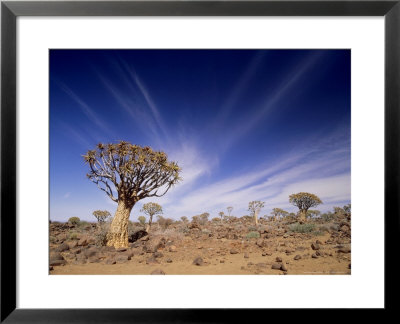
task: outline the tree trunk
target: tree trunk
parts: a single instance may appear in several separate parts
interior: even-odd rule
[[[107,240],[107,246],[114,246],[115,248],[128,247],[128,225],[130,213],[133,207],[133,204],[126,203],[125,201],[119,201],[118,204],[117,210],[111,224]]]
[[[300,220],[304,222],[306,221],[306,218],[307,210],[300,210],[299,217]]]
[[[153,215],[149,215],[149,230],[151,228]]]
[[[255,224],[258,225],[258,213],[256,210],[254,213]]]

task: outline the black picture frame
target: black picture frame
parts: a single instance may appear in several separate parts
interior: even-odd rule
[[[16,39],[17,35],[16,20],[18,16],[384,16],[385,23],[385,212],[385,310],[396,308],[394,289],[398,286],[399,280],[393,263],[397,258],[397,245],[393,240],[398,237],[400,224],[399,213],[400,208],[399,181],[400,143],[399,139],[400,119],[400,0],[356,1],[326,1],[322,0],[306,1],[266,0],[254,1],[180,1],[1,1],[1,242],[1,322],[10,323],[73,323],[184,322],[236,322],[244,312],[253,319],[259,316],[264,316],[265,309],[252,310],[234,309],[216,309],[212,311],[179,309],[16,309],[16,183]]]

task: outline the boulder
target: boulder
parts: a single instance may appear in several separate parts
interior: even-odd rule
[[[312,249],[315,250],[319,250],[320,248],[319,244],[315,243],[312,243],[311,246]]]
[[[193,262],[193,264],[197,266],[201,266],[204,265],[204,262],[202,258],[200,257],[196,257]]]
[[[350,253],[351,251],[352,250],[348,247],[341,247],[343,248],[339,248],[337,252],[340,253]]]
[[[283,266],[279,263],[273,263],[271,267],[271,269],[277,270],[281,270],[281,266]]]
[[[66,243],[62,243],[62,244],[58,246],[56,250],[59,252],[63,252],[69,250],[70,248],[68,244]]]

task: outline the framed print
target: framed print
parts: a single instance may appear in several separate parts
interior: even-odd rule
[[[2,1],[1,130],[2,184],[1,213],[1,320],[7,322],[60,322],[201,321],[223,322],[238,312],[263,312],[270,308],[390,308],[394,305],[389,295],[398,280],[391,269],[398,226],[399,101],[400,5],[397,1],[146,1],[107,2],[53,1],[39,2]]]

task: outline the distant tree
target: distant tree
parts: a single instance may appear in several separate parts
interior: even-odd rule
[[[151,228],[153,217],[153,216],[158,215],[162,215],[163,213],[162,207],[158,204],[153,202],[150,202],[143,205],[141,210],[139,210],[149,216],[149,228]]]
[[[271,213],[271,216],[272,214],[274,220],[278,218],[282,218],[288,215],[288,212],[282,209],[278,208],[274,208]]]
[[[157,217],[157,221],[158,223],[164,230],[168,228],[173,222],[173,220],[169,218],[164,218],[163,216],[159,215]]]
[[[208,212],[204,212],[206,213],[203,213],[199,215],[200,219],[201,226],[202,225],[203,225],[207,223],[208,221],[208,219],[210,215]]]
[[[348,204],[344,206],[343,209],[345,212],[347,218],[350,219],[351,215],[351,204]]]
[[[305,192],[301,192],[299,193],[290,195],[289,198],[289,202],[295,206],[299,207],[299,216],[301,220],[305,220],[306,218],[307,212],[309,208],[314,207],[320,204],[322,204],[322,202],[319,197],[313,194]]]
[[[181,218],[182,222],[187,223],[188,222],[188,218],[186,216],[182,216]]]
[[[351,204],[348,204],[343,207],[343,208],[346,213],[351,214]]]
[[[200,223],[200,219],[199,215],[194,215],[196,216],[192,216],[192,223]]]
[[[233,212],[233,208],[234,207],[231,206],[227,207],[228,215],[229,216],[231,216],[232,210]]]
[[[139,223],[144,226],[146,222],[146,217],[144,216],[139,216],[138,219]]]
[[[121,141],[116,144],[98,144],[94,150],[90,150],[83,156],[84,160],[89,166],[89,172],[86,176],[111,198],[111,200],[118,203],[118,207],[111,224],[109,233],[107,235],[107,245],[117,248],[124,247],[128,247],[128,222],[131,211],[135,204],[140,200],[149,197],[160,197],[166,194],[169,189],[181,180],[180,175],[181,169],[176,162],[172,162],[168,161],[167,156],[164,152],[154,151],[148,146],[142,147],[137,145],[133,145],[125,141]]]
[[[80,222],[80,218],[78,217],[73,217],[69,218],[68,222],[71,224],[76,225]]]
[[[322,213],[318,210],[308,210],[306,216],[308,218],[313,218],[317,217]]]
[[[251,216],[254,217],[255,223],[257,226],[258,224],[258,214],[262,208],[263,208],[265,203],[260,201],[251,201],[250,203],[249,201],[248,209],[251,213]]]
[[[221,222],[224,216],[225,216],[223,211],[222,211],[217,214],[220,216],[221,220]]]
[[[110,212],[106,210],[97,210],[92,213],[95,218],[96,218],[99,223],[101,223],[105,222],[107,218],[111,216]]]

